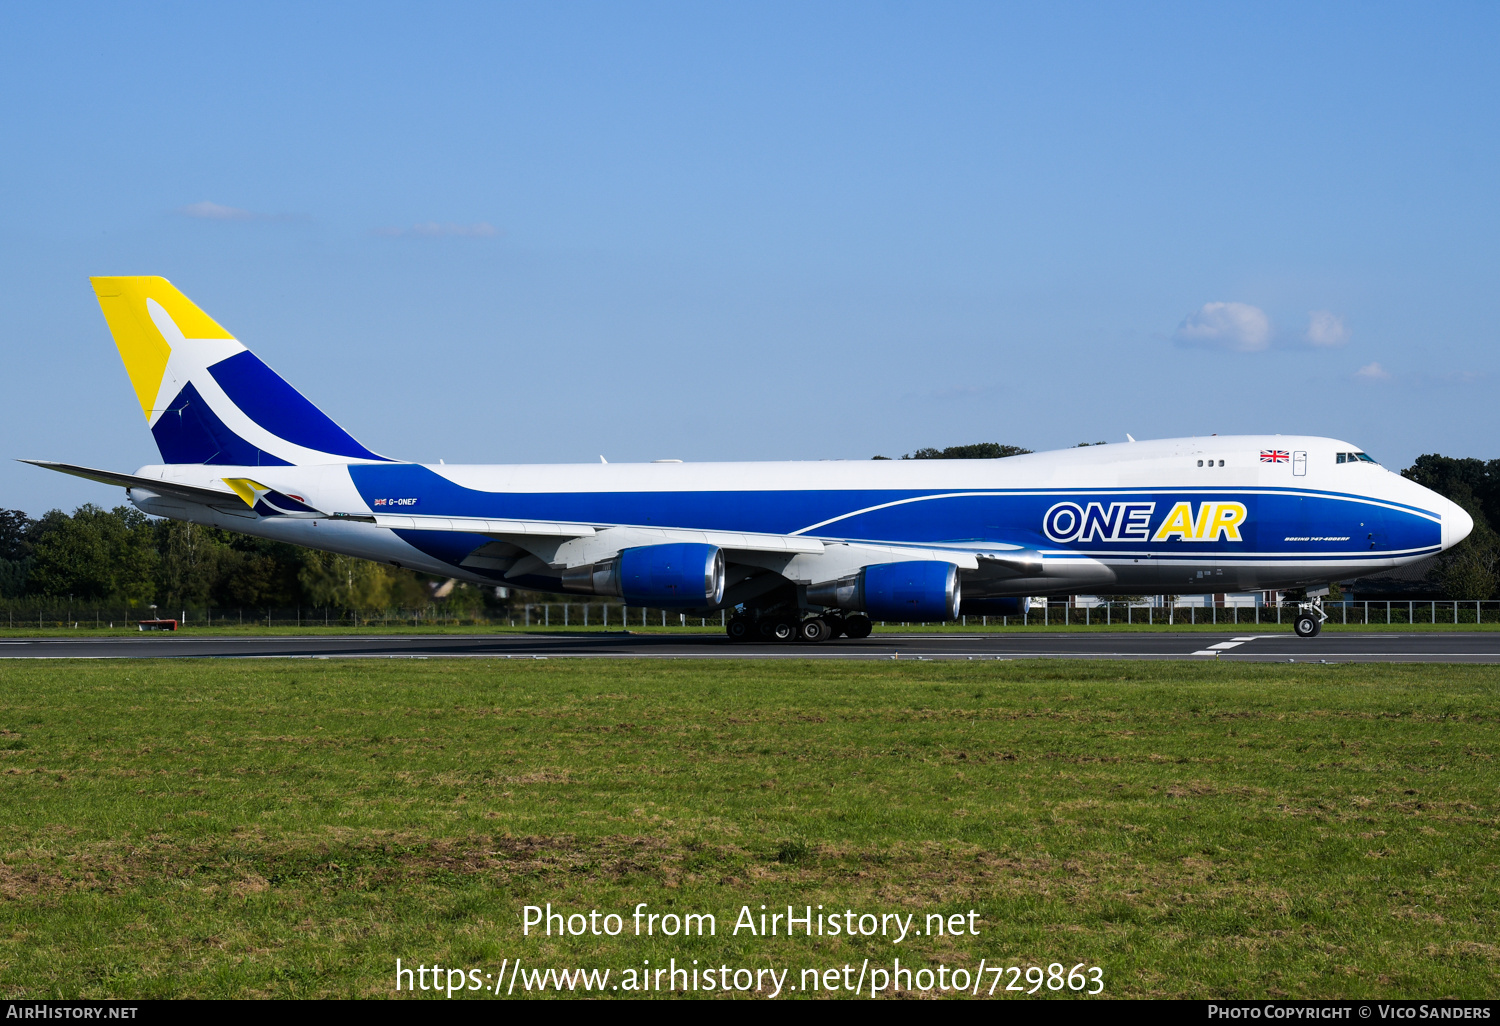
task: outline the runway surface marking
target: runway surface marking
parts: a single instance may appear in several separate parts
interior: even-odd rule
[[[1191,654],[1197,656],[1218,656],[1220,652],[1236,648],[1247,642],[1258,640],[1266,636],[1250,636],[1233,638],[1210,646],[1206,649],[1195,651]]]
[[[1317,662],[1441,662],[1500,663],[1500,632],[1386,633],[1325,633],[1314,639],[1297,638],[1293,633],[1246,636],[1199,634],[1190,636],[1166,631],[1123,633],[877,635],[861,640],[842,639],[819,644],[736,643],[720,635],[689,635],[577,633],[460,635],[314,635],[234,637],[166,635],[94,638],[47,637],[1,642],[6,648],[0,659],[117,658],[519,658],[670,658],[948,660],[971,661],[1028,658],[1093,659],[1226,659],[1236,661]]]

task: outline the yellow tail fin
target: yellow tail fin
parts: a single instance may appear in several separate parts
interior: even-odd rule
[[[144,414],[149,420],[171,352],[171,346],[152,316],[150,304],[154,303],[168,315],[186,338],[233,339],[232,335],[202,311],[168,281],[160,276],[122,276],[118,277],[94,277],[90,279]]]

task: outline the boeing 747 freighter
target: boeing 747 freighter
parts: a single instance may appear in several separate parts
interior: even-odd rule
[[[869,634],[871,620],[942,621],[964,614],[1017,614],[1032,595],[1303,589],[1310,597],[1295,620],[1298,634],[1316,635],[1323,619],[1316,597],[1329,581],[1376,573],[1441,552],[1469,535],[1473,521],[1457,504],[1381,467],[1354,444],[1330,438],[1293,435],[1218,436],[1139,441],[983,460],[431,466],[391,459],[364,447],[162,277],[97,277],[91,282],[163,461],[126,474],[46,461],[27,462],[124,488],[143,512],[375,560],[470,582],[618,597],[628,604],[696,611],[732,610],[727,631],[733,637],[812,641]]]

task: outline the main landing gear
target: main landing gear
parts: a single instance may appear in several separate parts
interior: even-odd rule
[[[1300,603],[1293,624],[1295,633],[1300,637],[1309,638],[1314,637],[1320,634],[1327,615],[1323,608],[1321,597],[1316,597]]]
[[[804,617],[787,614],[758,617],[753,614],[736,614],[726,623],[726,633],[731,640],[742,642],[759,641],[816,643],[842,636],[860,640],[871,633],[872,625],[868,617],[858,613],[845,616],[830,612],[818,615]]]

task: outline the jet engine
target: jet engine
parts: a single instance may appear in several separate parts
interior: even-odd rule
[[[564,590],[620,597],[628,604],[672,608],[694,608],[715,607],[722,602],[725,586],[725,563],[722,551],[716,546],[700,543],[675,543],[625,549],[608,561],[567,569],[561,577]]]
[[[939,561],[911,561],[866,566],[853,576],[811,586],[806,590],[807,600],[813,604],[853,611],[864,611],[874,619],[908,621],[954,620],[959,616],[960,596],[956,565]]]

